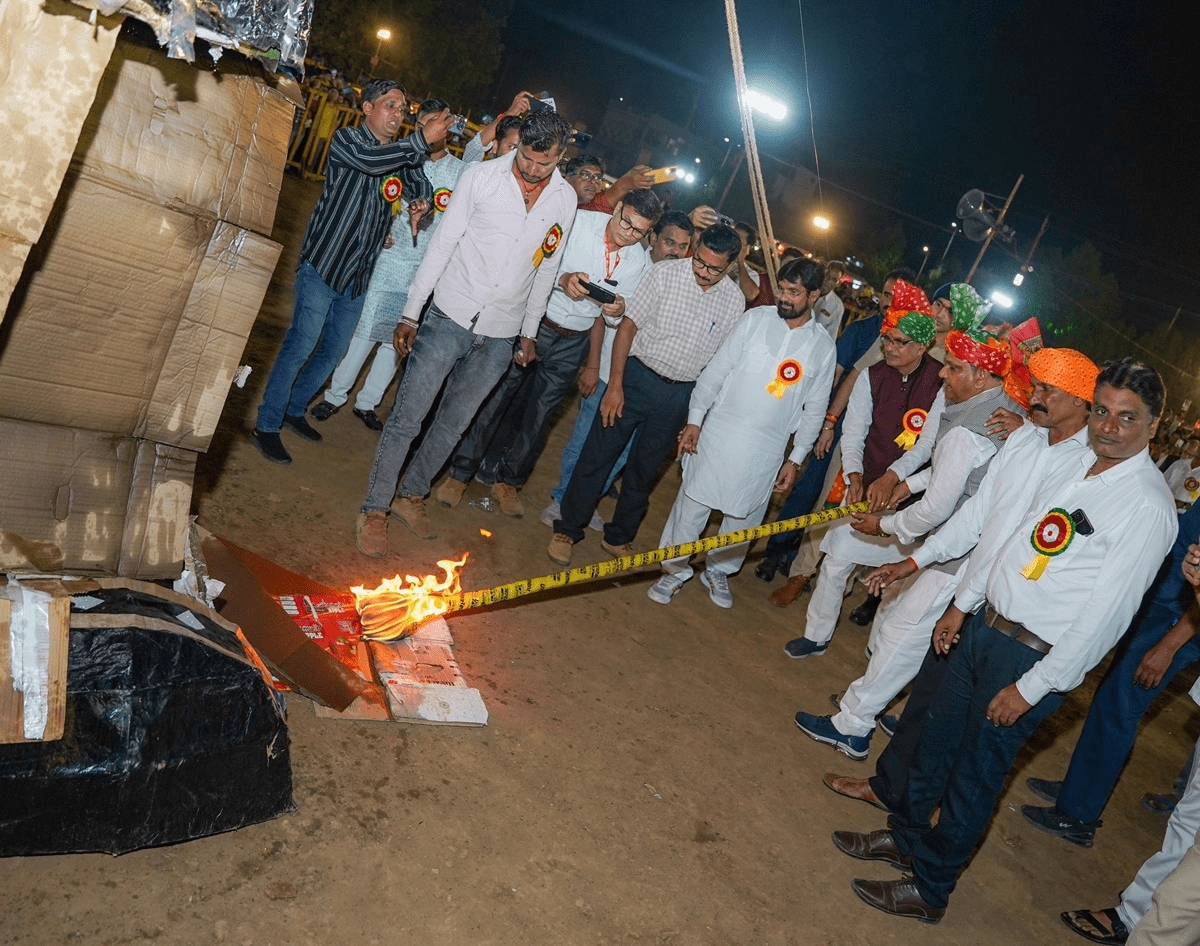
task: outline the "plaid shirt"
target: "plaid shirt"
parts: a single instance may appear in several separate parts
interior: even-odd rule
[[[352,288],[354,297],[365,292],[391,220],[391,203],[384,199],[381,188],[386,177],[395,174],[401,177],[405,199],[432,199],[432,189],[420,166],[430,150],[419,130],[401,141],[383,144],[364,125],[343,127],[334,133],[330,148],[325,185],[309,220],[301,249],[300,260],[311,263],[324,282],[339,294]]]
[[[675,381],[690,382],[696,379],[733,328],[744,311],[745,297],[734,281],[724,278],[705,291],[697,284],[690,259],[660,261],[650,269],[627,304],[626,315],[638,328],[629,353],[659,375]]]

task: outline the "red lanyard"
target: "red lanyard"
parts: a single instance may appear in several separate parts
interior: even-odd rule
[[[614,272],[620,261],[619,249],[617,250],[615,262],[611,260],[611,256],[609,246],[609,239],[607,234],[605,234],[605,264],[606,280],[611,280]]]

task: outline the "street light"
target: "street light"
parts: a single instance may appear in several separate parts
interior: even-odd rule
[[[812,219],[812,224],[817,230],[828,231],[831,227],[831,222],[829,218],[823,215],[817,214]]]
[[[379,62],[381,46],[383,41],[391,39],[392,35],[391,31],[386,28],[382,28],[377,31],[376,35],[378,40],[376,50],[371,60],[371,70],[373,74]]]
[[[928,260],[930,252],[929,246],[923,246],[924,257],[920,269],[918,270],[917,277],[919,279],[923,272]]]
[[[990,300],[1005,309],[1012,308],[1014,301],[1012,297],[1003,292],[994,289],[990,295]]]
[[[757,89],[747,89],[744,98],[746,104],[751,110],[756,110],[775,121],[781,121],[785,119],[788,113],[787,105],[777,98]]]
[[[944,262],[949,249],[954,239],[960,231],[956,222],[952,222],[951,225],[952,231],[950,239],[948,241],[939,263]]]

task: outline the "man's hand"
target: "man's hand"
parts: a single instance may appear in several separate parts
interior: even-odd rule
[[[514,354],[514,361],[518,366],[525,367],[534,362],[537,356],[536,351],[536,343],[534,339],[522,337],[521,336],[518,347]]]
[[[678,444],[677,451],[677,459],[681,458],[684,453],[695,454],[697,451],[698,441],[701,428],[697,425],[691,424],[687,424],[681,431],[677,437]]]
[[[654,186],[654,181],[650,173],[652,169],[648,166],[639,164],[634,166],[622,176],[625,179],[630,183],[630,190],[637,189],[648,189]]]
[[[788,492],[793,486],[799,469],[797,465],[789,459],[784,461],[773,488],[773,492],[782,494]]]
[[[1022,426],[1025,419],[1019,414],[1007,410],[1003,408],[997,408],[988,418],[985,424],[985,429],[988,435],[996,434],[999,430],[1004,432],[999,439],[1006,440],[1010,434]]]
[[[530,103],[535,97],[532,93],[525,91],[521,91],[515,97],[504,115],[518,116],[527,111],[532,107]]]
[[[1165,637],[1144,655],[1134,673],[1134,683],[1140,688],[1149,690],[1157,687],[1169,667],[1178,648],[1171,645]]]
[[[445,141],[450,128],[454,123],[455,117],[447,107],[426,122],[421,132],[427,142]]]
[[[880,527],[880,516],[872,513],[863,513],[859,514],[852,514],[852,528],[862,534],[872,536],[879,536],[883,534]]]
[[[599,378],[599,367],[584,366],[581,373],[579,381],[579,388],[580,392],[583,397],[589,397],[594,393],[598,386]]]
[[[699,205],[688,216],[696,230],[703,230],[717,222],[717,211],[712,207],[705,205]]]
[[[814,446],[813,451],[814,456],[818,459],[823,459],[832,447],[834,436],[834,432],[832,428],[822,430]]]
[[[863,491],[862,477],[861,473],[851,473],[846,475],[848,484],[845,496],[845,505],[850,506],[862,501],[864,489]]]
[[[423,199],[419,199],[408,202],[407,211],[410,217],[410,226],[412,234],[415,240],[421,221],[429,211],[430,207],[429,202]]]
[[[936,653],[946,656],[959,639],[959,633],[967,615],[952,603],[935,624],[932,636],[932,645]]]
[[[587,290],[582,286],[581,281],[588,281],[588,274],[583,272],[565,273],[559,277],[558,283],[568,297],[574,301],[579,301],[587,297]]]
[[[1186,580],[1195,587],[1200,588],[1200,544],[1192,544],[1189,548],[1184,560],[1182,567],[1183,574]]]
[[[388,231],[385,235],[383,243],[383,249],[389,249],[394,245],[394,241],[392,237],[390,227]]]
[[[889,585],[914,573],[917,569],[910,559],[905,559],[904,561],[883,566],[873,571],[866,576],[866,583],[871,594],[879,597]]]
[[[871,512],[875,512],[888,507],[892,491],[900,482],[898,475],[889,469],[871,484],[866,493],[867,499],[870,503]]]
[[[1011,726],[1032,707],[1022,696],[1014,683],[1007,686],[998,693],[989,704],[987,711],[987,719],[995,726]]]
[[[610,427],[614,425],[616,420],[623,416],[624,397],[622,385],[611,382],[605,392],[599,409],[603,427]]]
[[[411,352],[417,331],[417,326],[401,321],[395,327],[393,335],[393,344],[401,359]]]
[[[618,321],[624,317],[626,306],[625,299],[617,293],[613,302],[601,305],[601,312],[609,321]]]
[[[911,492],[906,481],[898,484],[893,490],[887,504],[887,508],[892,509],[896,509],[901,503],[905,501],[911,496]]]

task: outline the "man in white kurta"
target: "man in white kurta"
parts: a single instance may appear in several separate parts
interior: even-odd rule
[[[808,260],[794,260],[779,271],[779,300],[776,307],[759,307],[746,313],[698,378],[689,403],[688,424],[680,434],[683,481],[660,541],[660,547],[696,541],[714,509],[723,511],[722,534],[760,525],[774,491],[787,491],[819,432],[833,381],[837,347],[811,316],[811,306],[819,297],[824,268]],[[702,581],[717,606],[732,607],[727,578],[740,569],[748,550],[747,542],[709,552]],[[694,572],[685,557],[664,562],[664,575],[648,592],[650,599],[666,605]],[[779,469],[790,437],[794,443],[789,460]]]

